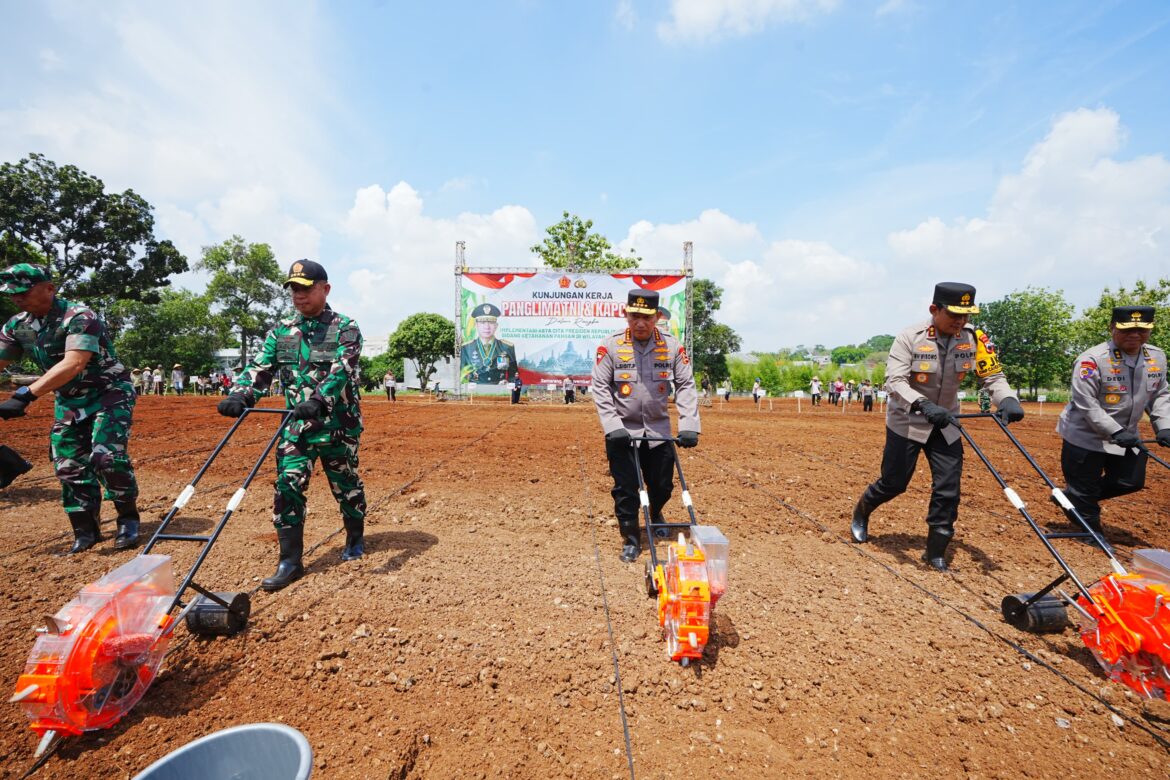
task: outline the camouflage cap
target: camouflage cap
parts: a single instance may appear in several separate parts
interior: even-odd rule
[[[26,292],[39,283],[51,281],[49,274],[45,269],[26,263],[21,263],[0,271],[0,292],[11,294],[16,294]]]

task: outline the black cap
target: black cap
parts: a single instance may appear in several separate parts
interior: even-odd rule
[[[657,315],[659,304],[659,293],[656,291],[641,289],[637,289],[629,291],[627,300],[626,311],[628,312],[651,315]]]
[[[1137,328],[1152,329],[1154,325],[1155,308],[1150,306],[1117,306],[1112,309],[1112,326],[1121,329],[1128,329]]]
[[[291,284],[309,286],[318,281],[328,281],[328,276],[324,268],[318,263],[305,259],[294,261],[289,270],[288,277],[283,284],[286,288]]]
[[[976,288],[970,285],[956,282],[943,282],[935,285],[933,303],[946,309],[953,314],[978,314],[980,310],[975,303]]]
[[[501,314],[501,310],[493,304],[487,303],[483,303],[473,309],[471,313],[471,317],[478,321],[492,322],[496,321]]]
[[[657,309],[657,312],[660,319],[670,320],[672,315],[669,309],[660,305]]]

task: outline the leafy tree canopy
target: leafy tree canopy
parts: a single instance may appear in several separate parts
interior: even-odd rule
[[[1063,382],[1069,373],[1073,307],[1065,299],[1062,291],[1052,291],[1042,288],[1029,287],[1024,290],[1013,292],[1003,298],[984,305],[978,318],[980,326],[987,331],[995,343],[1007,378],[1014,387],[1029,388],[1034,397],[1040,388]]]
[[[387,370],[392,371],[397,379],[401,381],[403,377],[403,357],[387,351],[373,357],[360,356],[359,361],[361,369],[361,382],[363,390],[372,391],[380,390],[383,386],[382,382]]]
[[[613,252],[611,244],[603,235],[591,232],[593,220],[583,220],[578,216],[565,211],[562,220],[546,229],[547,235],[543,242],[530,248],[533,253],[541,256],[543,266],[571,271],[613,273],[638,268],[642,259],[632,252],[625,256]]]
[[[854,364],[862,362],[868,353],[867,349],[861,347],[851,346],[840,346],[834,348],[830,354],[831,361],[838,366],[847,363]]]
[[[100,301],[127,300],[159,301],[158,288],[169,285],[169,276],[189,270],[186,258],[168,241],[158,241],[154,235],[154,220],[150,204],[130,189],[120,193],[107,192],[102,181],[72,165],[60,166],[35,152],[17,163],[0,163],[0,265],[46,260],[61,293],[99,307]]]
[[[207,375],[215,365],[215,352],[226,346],[231,337],[224,322],[213,315],[208,297],[185,290],[162,290],[159,302],[154,304],[141,301],[119,301],[113,305],[112,313],[122,324],[121,331],[114,341],[120,360],[128,367],[161,366],[168,372],[175,363],[180,363],[189,375]]]
[[[714,313],[720,308],[723,290],[711,281],[704,279],[695,279],[692,284],[692,354],[695,370],[717,384],[730,376],[726,358],[728,354],[738,351],[741,347],[741,339],[731,327],[714,321]]]
[[[1150,342],[1165,349],[1170,347],[1170,279],[1162,278],[1153,286],[1139,280],[1131,290],[1123,287],[1114,292],[1107,288],[1102,292],[1097,305],[1085,310],[1081,318],[1075,322],[1072,331],[1073,349],[1078,353],[1109,338],[1109,329],[1113,307],[1131,305],[1153,306],[1156,310],[1155,317],[1156,326],[1152,332]]]
[[[427,380],[433,372],[435,366],[442,358],[453,356],[456,342],[456,328],[453,322],[439,314],[429,313],[416,313],[403,320],[389,339],[389,351],[394,354],[413,361],[418,371],[420,390],[425,390]]]
[[[196,269],[211,272],[212,276],[206,291],[207,298],[218,307],[218,315],[233,328],[238,335],[241,349],[241,365],[247,365],[249,345],[265,335],[283,314],[289,305],[289,298],[282,286],[284,276],[269,245],[261,243],[246,244],[243,238],[234,234],[230,239],[212,246],[204,247],[201,260],[196,264]]]

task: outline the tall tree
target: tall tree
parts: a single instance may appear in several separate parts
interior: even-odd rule
[[[388,370],[393,372],[397,379],[401,380],[403,376],[403,357],[387,351],[373,357],[360,356],[359,360],[361,371],[361,384],[363,389],[368,391],[381,389],[384,376]]]
[[[863,361],[868,353],[865,348],[848,345],[835,347],[831,350],[830,357],[831,361],[836,365],[840,366],[846,363],[854,364]]]
[[[978,319],[996,345],[1005,374],[1012,386],[1029,388],[1034,397],[1041,388],[1065,383],[1069,369],[1069,345],[1072,328],[1072,306],[1065,299],[1062,291],[1050,291],[1044,288],[1029,287],[1022,291],[1015,291],[1001,299],[984,305]]]
[[[205,293],[218,308],[218,315],[238,332],[241,352],[241,365],[247,365],[249,347],[272,327],[287,308],[289,300],[282,286],[284,276],[268,244],[258,243],[245,244],[244,239],[236,234],[219,244],[203,248],[201,260],[196,264],[196,269],[211,272],[212,276]]]
[[[232,336],[221,319],[213,315],[209,298],[189,290],[161,290],[160,301],[154,304],[140,301],[119,301],[113,305],[112,312],[124,326],[114,342],[120,359],[126,366],[162,365],[167,370],[175,363],[181,363],[188,374],[206,374],[216,365],[215,352],[228,344]]]
[[[187,259],[168,241],[158,241],[154,234],[154,220],[150,204],[130,189],[121,193],[107,192],[102,181],[72,165],[60,166],[40,154],[31,154],[17,163],[0,164],[0,263],[35,262],[38,251],[47,259],[61,293],[92,303],[99,299],[159,301],[159,288],[169,285],[169,276],[188,271]]]
[[[1121,286],[1115,293],[1107,287],[1102,293],[1097,305],[1085,310],[1081,318],[1074,323],[1072,331],[1073,349],[1078,353],[1109,338],[1109,326],[1112,316],[1112,309],[1116,306],[1136,305],[1153,306],[1156,310],[1155,320],[1157,325],[1151,333],[1150,342],[1165,349],[1170,345],[1170,279],[1162,278],[1153,286],[1139,280],[1131,290]]]
[[[737,351],[742,347],[740,338],[731,327],[715,321],[714,314],[721,306],[723,289],[711,281],[706,279],[695,279],[692,284],[692,351],[695,370],[710,379],[712,383],[718,383],[730,376],[726,355]]]
[[[410,360],[415,364],[418,374],[421,390],[425,390],[427,381],[434,371],[434,367],[443,357],[453,357],[455,352],[456,328],[454,323],[441,315],[430,313],[416,313],[403,320],[389,339],[389,352]]]
[[[531,247],[530,251],[540,256],[544,266],[571,271],[609,273],[620,272],[638,267],[642,260],[632,252],[627,257],[613,252],[610,242],[602,235],[591,232],[593,220],[583,220],[578,216],[565,211],[562,220],[546,229],[547,236],[542,243]]]

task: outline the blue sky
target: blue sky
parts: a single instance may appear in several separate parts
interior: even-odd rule
[[[330,269],[335,307],[357,316],[368,338],[384,337],[405,315],[421,309],[451,314],[453,241],[466,239],[472,265],[529,265],[528,247],[567,209],[587,217],[618,246],[636,248],[648,267],[675,267],[685,239],[695,243],[696,272],[726,287],[725,319],[742,333],[747,349],[855,342],[903,327],[923,312],[935,280],[971,280],[986,301],[1031,284],[1063,289],[1078,307],[1091,303],[1102,288],[1170,275],[1170,8],[1161,2],[932,3],[890,0],[726,0],[416,3],[28,3],[0,0],[9,42],[0,55],[0,160],[15,160],[33,150],[81,166],[116,188],[132,187],[155,205],[159,231],[190,255],[235,233],[274,245],[282,264],[307,255]],[[197,289],[201,279],[189,274],[179,283]]]

